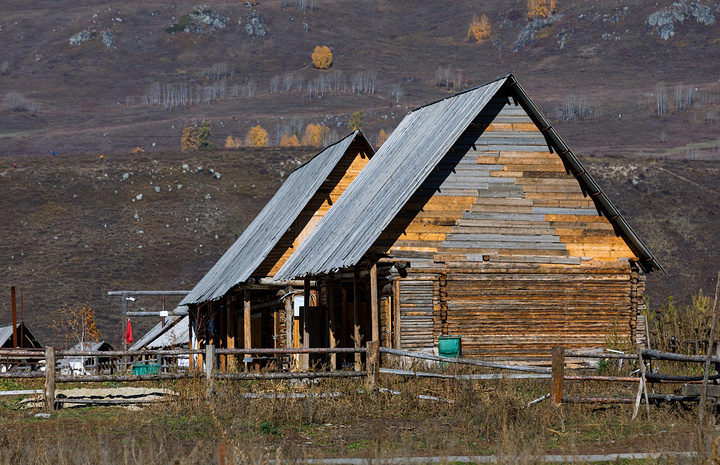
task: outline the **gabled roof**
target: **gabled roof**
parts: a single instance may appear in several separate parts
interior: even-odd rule
[[[345,154],[353,142],[357,140],[365,144],[370,151],[372,148],[360,131],[356,130],[338,142],[324,149],[309,161],[292,172],[274,196],[236,241],[182,301],[181,305],[195,304],[219,299],[235,285],[245,282],[261,264],[305,207]]]
[[[8,343],[12,346],[12,339],[13,335],[12,324],[0,326],[0,347],[2,347]],[[25,339],[26,339],[32,344],[32,348],[42,348],[42,346],[37,340],[26,325],[21,322],[17,322],[18,339],[20,336],[21,324],[24,328],[23,331]],[[24,348],[28,348],[26,343]]]
[[[359,263],[372,245],[426,178],[490,101],[502,88],[509,89],[514,98],[527,112],[548,140],[549,144],[562,160],[567,171],[576,177],[585,195],[590,195],[599,213],[605,215],[640,260],[640,266],[647,272],[662,268],[656,260],[527,95],[513,76],[508,75],[475,88],[417,109],[407,115],[360,174],[275,276],[277,281],[322,274],[353,266]]]

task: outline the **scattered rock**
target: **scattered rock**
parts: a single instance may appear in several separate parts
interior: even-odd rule
[[[46,419],[51,418],[51,414],[47,413],[38,413],[34,415],[34,418],[41,418]]]
[[[221,173],[217,172],[215,172],[213,176],[214,176],[214,178],[219,180],[221,177],[222,176]]]
[[[177,187],[178,190],[180,190],[184,187],[183,186],[182,184],[178,184]]]
[[[264,26],[264,23],[259,13],[253,12],[248,14],[249,22],[245,27],[247,34],[252,36],[253,34],[260,37],[264,36],[266,33]]]
[[[156,193],[159,193],[161,191],[161,187],[157,186],[154,188]]]
[[[70,45],[79,45],[91,39],[92,38],[92,34],[86,30],[83,30],[83,31],[77,34],[70,37],[69,41]]]
[[[142,200],[143,196],[143,194],[139,194],[135,197],[138,201],[141,200]]]
[[[211,199],[211,195],[210,194],[206,194],[205,197],[205,199],[209,200]]]
[[[182,169],[186,171],[190,169],[189,165],[185,164],[183,164],[182,167]]]
[[[102,33],[102,40],[104,45],[109,48],[115,48],[114,43],[114,38],[112,34],[109,30],[107,30]]]
[[[125,181],[126,180],[129,178],[130,174],[128,173],[124,173],[122,177]]]

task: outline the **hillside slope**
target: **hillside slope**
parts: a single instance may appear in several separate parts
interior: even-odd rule
[[[308,122],[326,124],[338,137],[347,132],[346,124],[352,111],[365,112],[365,130],[373,139],[382,129],[390,132],[409,109],[512,71],[579,153],[590,155],[649,155],[692,159],[717,157],[718,65],[720,61],[718,9],[713,3],[669,0],[648,3],[637,0],[558,1],[558,11],[548,19],[528,21],[525,0],[432,1],[268,0],[245,2],[222,0],[200,4],[188,1],[153,0],[116,3],[102,0],[32,1],[7,0],[0,21],[0,98],[4,98],[0,115],[0,157],[15,158],[56,154],[128,152],[138,146],[150,153],[177,149],[183,127],[205,120],[212,121],[215,146],[222,146],[228,134],[242,138],[250,126],[260,123],[269,130],[271,144],[293,131],[301,135]],[[492,29],[491,38],[480,43],[468,41],[468,28],[474,15],[486,14]],[[328,45],[334,55],[330,70],[313,69],[310,56],[315,46]]]
[[[106,296],[109,290],[191,289],[272,196],[284,177],[300,162],[309,158],[313,151],[298,150],[239,149],[192,153],[168,152],[156,157],[127,155],[75,156],[66,158],[27,160],[16,168],[0,159],[0,207],[5,214],[0,245],[0,324],[10,320],[10,284],[23,291],[26,322],[44,343],[63,343],[62,337],[50,329],[58,308],[64,305],[76,306],[87,303],[97,310],[103,335],[117,343],[121,335],[119,298]],[[587,167],[669,272],[649,275],[647,292],[652,306],[657,307],[670,295],[683,300],[702,287],[707,293],[713,290],[718,252],[713,240],[720,224],[715,206],[720,187],[719,166],[717,162],[604,159],[588,161]],[[131,309],[159,309],[159,298],[143,298],[131,304]],[[138,334],[156,321],[134,320],[135,330]],[[178,301],[168,300],[168,308]]]

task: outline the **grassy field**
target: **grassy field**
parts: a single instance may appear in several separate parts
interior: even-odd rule
[[[700,455],[693,463],[705,463],[716,448],[716,431],[698,427],[696,410],[673,405],[652,406],[650,418],[631,419],[631,405],[564,405],[557,409],[547,401],[528,406],[528,402],[547,393],[549,381],[493,381],[489,382],[405,379],[382,377],[379,385],[385,392],[369,389],[361,382],[338,380],[292,385],[282,382],[217,382],[214,396],[206,400],[203,382],[193,380],[163,384],[179,394],[176,402],[154,404],[144,409],[106,408],[62,409],[47,419],[33,417],[34,411],[21,410],[17,401],[4,401],[0,406],[0,463],[268,463],[271,459],[292,464],[307,458],[352,457],[369,459],[387,457],[469,455],[499,455],[502,463],[535,463],[534,456],[549,454],[604,454],[628,452],[698,451]],[[633,396],[634,387],[568,384],[566,394],[574,395],[605,394]],[[242,395],[249,392],[277,393],[300,392],[307,394],[305,398],[248,399]],[[644,461],[643,463],[679,463],[673,459]],[[439,401],[419,399],[420,394],[443,399]],[[332,392],[333,396],[317,397]]]

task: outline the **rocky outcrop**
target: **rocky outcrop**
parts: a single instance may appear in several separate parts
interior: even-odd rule
[[[227,17],[213,10],[206,5],[201,8],[195,10],[190,13],[179,18],[178,22],[166,28],[166,32],[171,33],[176,33],[180,32],[201,34],[207,32],[213,32],[227,27],[230,21]]]
[[[651,34],[655,35],[666,41],[675,35],[675,25],[678,21],[682,25],[686,20],[693,18],[698,23],[704,25],[712,25],[715,21],[715,17],[710,7],[696,2],[688,2],[684,0],[683,1],[674,3],[668,7],[652,14],[647,18],[646,22],[651,28]]]
[[[83,30],[83,31],[70,37],[69,40],[70,45],[79,45],[89,40],[93,37],[94,34],[92,34],[87,30]]]
[[[521,50],[532,43],[535,39],[537,33],[551,26],[562,18],[562,15],[552,15],[545,18],[539,18],[529,22],[525,28],[520,33],[513,48],[513,53]]]

